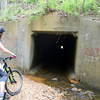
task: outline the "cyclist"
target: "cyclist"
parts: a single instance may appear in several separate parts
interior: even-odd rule
[[[2,70],[0,68],[0,100],[7,100],[7,98],[5,99],[6,96],[5,93],[6,95],[5,90],[5,82],[7,78],[7,74]],[[2,36],[5,31],[5,30],[1,25],[0,30],[0,50],[6,53],[16,57],[16,55],[6,48],[5,47],[2,43],[1,40]]]

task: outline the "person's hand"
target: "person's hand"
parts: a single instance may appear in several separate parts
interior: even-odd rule
[[[16,55],[14,54],[10,57],[12,58],[16,58]]]

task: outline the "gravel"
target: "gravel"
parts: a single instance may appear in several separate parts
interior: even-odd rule
[[[37,82],[36,80],[29,78],[26,74],[24,77],[24,82],[23,87],[21,91],[18,95],[11,97],[11,99],[9,100],[95,100],[93,99],[94,97],[94,93],[90,91],[86,91],[85,89],[85,91],[76,87],[75,86],[73,83],[72,87],[67,87],[63,89],[65,90],[61,90],[61,89],[57,87],[53,87],[49,85],[45,84],[41,82]],[[55,82],[59,82],[60,84],[60,81],[54,80]]]
[[[11,100],[60,100],[61,94],[62,93],[57,93],[57,91],[51,87],[47,85],[40,83],[34,82],[36,81],[31,80],[26,77],[24,77],[24,82],[23,87],[21,93],[15,96],[11,97]]]

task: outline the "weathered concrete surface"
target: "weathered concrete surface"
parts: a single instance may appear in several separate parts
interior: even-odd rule
[[[13,63],[12,66],[16,66],[23,70],[23,72],[25,68],[25,70],[29,69],[30,63],[31,65],[30,61],[30,57],[31,45],[31,31],[32,33],[31,29],[31,25],[28,23],[30,22],[24,19],[22,19],[18,21],[11,21],[4,23],[0,23],[0,25],[5,26],[6,31],[3,37],[2,41],[5,46],[6,47],[17,55],[17,59],[16,60],[11,62],[10,64]],[[2,54],[1,56],[9,56],[3,53]]]
[[[85,18],[81,18],[80,21],[80,29],[79,33],[80,33],[78,37],[79,37],[78,49],[76,67],[75,66],[76,70],[76,73],[80,80],[81,81],[86,84],[90,86],[91,88],[95,88],[100,89],[100,77],[99,79],[100,73],[100,21],[94,21],[91,19]]]
[[[23,71],[30,70],[31,62],[33,58],[34,60],[34,42],[32,39],[32,34],[36,34],[39,32],[46,32],[52,34],[55,32],[58,34],[64,34],[68,35],[66,34],[70,32],[75,34],[72,35],[76,35],[78,37],[77,42],[76,59],[75,68],[75,72],[78,80],[82,81],[81,82],[86,84],[95,88],[99,88],[100,90],[100,78],[99,80],[100,72],[100,21],[96,21],[91,19],[82,17],[60,16],[56,13],[52,13],[47,15],[39,17],[39,18],[32,21],[32,23],[29,23],[27,20],[23,19],[17,22],[12,22],[0,23],[0,25],[4,25],[6,27],[7,31],[7,32],[4,37],[4,43],[6,46],[7,47],[15,53],[17,54],[17,59],[18,60],[14,61],[13,65],[19,66]]]
[[[68,32],[77,32],[79,29],[80,24],[79,26],[80,22],[80,21],[78,17],[74,17],[70,16],[71,17],[64,16],[60,16],[59,13],[55,12],[57,13],[51,13],[45,16],[40,17],[37,19],[33,21],[32,30],[35,31],[42,31],[46,32],[44,31],[48,32],[46,31],[51,32],[65,32],[66,35],[67,33]]]

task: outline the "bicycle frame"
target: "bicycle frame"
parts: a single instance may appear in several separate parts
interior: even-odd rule
[[[3,71],[6,72],[4,74],[6,73],[7,74],[7,79],[5,83],[5,88],[6,88],[6,90],[8,92],[8,94],[10,94],[11,96],[17,95],[18,93],[20,93],[23,84],[23,78],[21,72],[18,70],[17,69],[13,69],[7,64],[7,60],[10,60],[16,58],[15,56],[7,57],[6,58],[0,58],[0,61],[2,61],[3,62],[3,66],[2,66],[4,70]],[[15,76],[17,75],[18,77]],[[18,84],[16,84],[18,82]],[[12,87],[10,88],[10,86]],[[15,87],[16,85],[17,87]],[[18,80],[18,79],[20,79]],[[19,84],[20,83],[20,84]],[[12,86],[11,85],[12,85]],[[14,90],[13,89],[14,89]]]
[[[14,76],[11,69],[7,64],[5,60],[3,60],[4,65],[3,66],[3,67],[7,74],[10,73],[12,74],[9,76],[9,81],[10,79],[11,84],[16,83],[15,78],[14,80]]]

